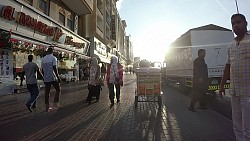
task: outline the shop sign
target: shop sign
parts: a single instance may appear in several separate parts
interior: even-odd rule
[[[112,15],[111,22],[111,39],[117,40],[116,39],[116,28],[115,15]]]
[[[2,9],[1,16],[6,19],[11,21],[14,20],[13,13],[14,15],[15,8],[13,8],[10,6],[4,6]]]
[[[26,14],[22,12],[18,12],[18,15],[16,21],[17,23],[27,27],[35,30],[45,35],[49,36],[53,36],[54,30],[54,28],[49,26],[46,24],[40,21],[37,21],[37,19],[30,17],[32,16],[26,15]]]
[[[66,36],[65,43],[67,45],[73,45],[71,46],[81,49],[79,48],[84,48],[85,44],[84,43],[74,42],[72,37],[70,36]]]
[[[45,35],[52,37],[52,40],[58,42],[59,42],[60,37],[63,35],[63,32],[61,28],[57,27],[53,27],[49,26],[41,21],[38,21],[38,20],[23,12],[19,12],[17,13],[16,22],[19,24],[27,27]],[[16,19],[13,17],[15,10],[16,9],[10,6],[4,6],[2,9],[1,13],[1,17],[8,20],[12,21]],[[66,36],[65,42],[64,44],[68,45],[72,45],[72,46],[80,49],[85,47],[85,45],[84,43],[74,42],[72,37],[68,36]]]
[[[23,12],[18,12],[17,15],[16,22],[19,24],[27,27],[45,35],[53,37],[53,41],[58,41],[58,40],[61,36],[63,34],[61,29],[57,27],[53,27],[49,26],[41,21],[38,21],[38,20],[34,18],[29,15],[28,15]],[[16,9],[10,6],[4,6],[2,9],[1,13],[1,17],[8,20],[12,21],[16,19],[13,17],[15,10]]]

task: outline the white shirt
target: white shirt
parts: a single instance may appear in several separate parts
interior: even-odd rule
[[[234,40],[228,50],[228,59],[227,64],[230,64],[230,94],[232,94],[238,96],[245,96],[250,97],[250,34],[248,33],[247,32],[245,36],[242,40],[238,46],[235,40]]]
[[[44,82],[52,82],[57,80],[55,79],[57,79],[53,69],[53,66],[57,66],[57,58],[51,54],[47,54],[42,60],[41,62],[41,66],[43,70],[44,74]]]

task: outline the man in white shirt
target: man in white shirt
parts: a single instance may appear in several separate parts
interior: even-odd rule
[[[238,13],[231,16],[231,23],[233,31],[237,36],[235,37],[228,50],[228,59],[225,68],[222,81],[221,79],[219,94],[225,93],[225,89],[224,86],[226,81],[230,79],[230,86],[229,93],[231,97],[232,117],[234,130],[237,141],[250,141],[250,34],[247,29],[248,23],[244,15]]]
[[[43,58],[41,63],[42,67],[42,71],[44,75],[45,93],[45,99],[46,111],[50,111],[52,108],[49,107],[49,101],[51,85],[56,89],[56,93],[54,99],[53,103],[54,102],[53,106],[56,108],[60,108],[59,103],[60,96],[61,92],[61,85],[60,87],[61,80],[58,73],[57,64],[57,59],[54,55],[53,57],[53,48],[48,48],[47,51],[47,55]]]

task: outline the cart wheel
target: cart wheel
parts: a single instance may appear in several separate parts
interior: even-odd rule
[[[160,96],[158,96],[158,105],[160,109],[162,106],[162,97]]]
[[[138,104],[138,96],[135,96],[135,108],[137,108]]]

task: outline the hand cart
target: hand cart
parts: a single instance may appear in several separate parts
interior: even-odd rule
[[[139,68],[135,71],[137,78],[137,87],[135,90],[135,106],[137,109],[138,103],[139,102],[158,102],[159,109],[162,105],[162,100],[161,93],[162,95],[161,88],[161,69],[159,68],[145,67],[141,67],[143,68]]]

